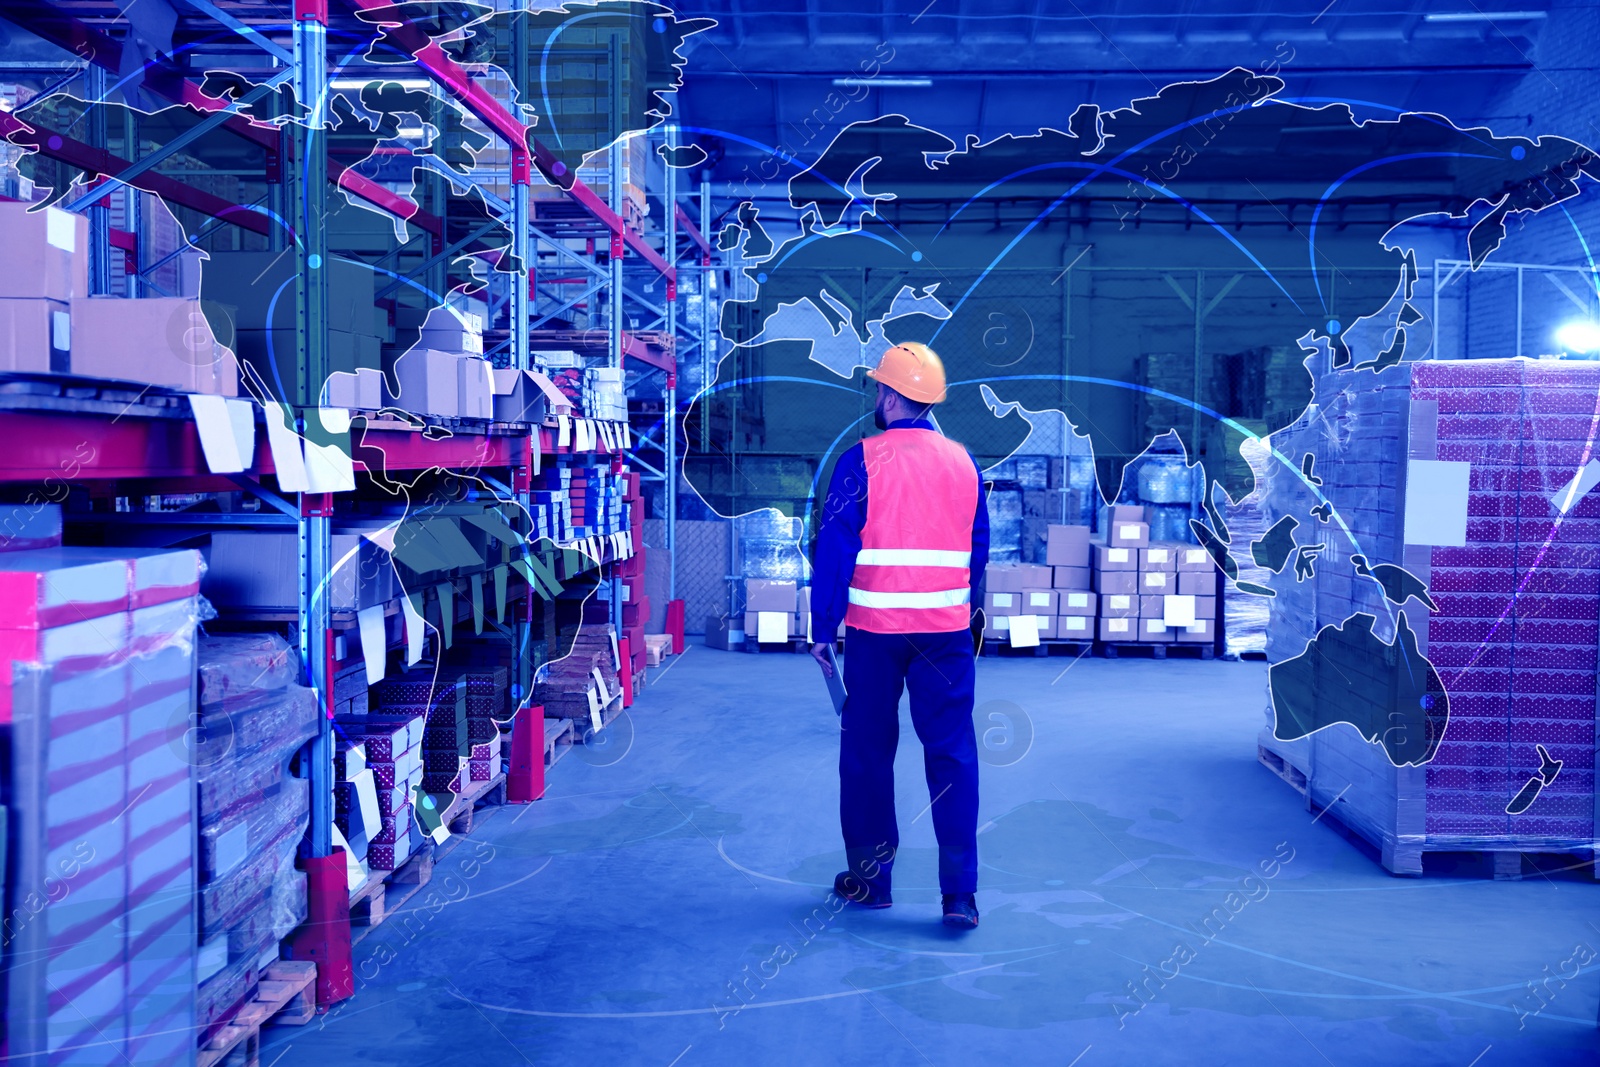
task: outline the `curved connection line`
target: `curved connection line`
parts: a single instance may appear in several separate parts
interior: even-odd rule
[[[951,316],[940,323],[929,340],[936,339],[944,328],[987,277],[1029,234],[1077,191],[1101,174],[1114,174],[1143,185],[1182,205],[1228,241],[1260,270],[1299,311],[1304,310],[1271,271],[1231,233],[1198,207],[1180,195],[1149,179],[1107,164],[1098,165],[1063,162],[1051,166],[1092,169],[1096,172],[1063,193],[1021,229],[983,270],[951,308]]]
[[[1328,310],[1327,300],[1321,288],[1316,258],[1316,237],[1320,216],[1330,197],[1346,182],[1363,173],[1388,164],[1415,160],[1443,158],[1469,158],[1494,160],[1500,157],[1479,154],[1449,151],[1445,152],[1426,152],[1401,154],[1368,161],[1348,171],[1330,184],[1319,197],[1309,225],[1308,238],[1308,254],[1312,279],[1324,311]]]
[[[711,1006],[703,1008],[670,1009],[632,1012],[561,1012],[494,1005],[472,1000],[453,991],[452,995],[475,1006],[508,1014],[547,1018],[588,1019],[593,1020],[655,1018],[727,1014],[744,1010],[786,1007],[851,997],[936,982],[978,973],[1055,954],[1062,950],[1058,949],[1011,961],[1000,961],[973,968],[870,987],[857,987],[846,990],[773,1001],[741,1003],[725,1007]]]

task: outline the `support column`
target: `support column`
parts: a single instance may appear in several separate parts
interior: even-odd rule
[[[111,291],[111,239],[110,208],[106,199],[97,199],[88,207],[89,257],[89,288],[92,295],[109,295]],[[84,71],[86,94],[89,102],[87,140],[93,148],[105,151],[108,147],[107,109],[100,105],[108,87],[107,71],[102,67],[91,63]],[[136,191],[129,189],[126,195],[137,196]]]

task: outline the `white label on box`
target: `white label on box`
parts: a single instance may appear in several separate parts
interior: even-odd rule
[[[1075,607],[1086,608],[1088,605],[1088,594],[1083,592],[1068,592],[1066,595],[1068,607]]]
[[[1150,572],[1145,575],[1145,585],[1151,587],[1164,588],[1166,584],[1167,572]]]
[[[1062,621],[1064,629],[1068,631],[1082,631],[1087,629],[1088,618],[1074,616],[1072,617],[1064,617]]]
[[[386,663],[386,631],[384,606],[380,604],[360,609],[357,614],[364,664],[369,685],[375,685],[384,678]]]
[[[1196,614],[1195,596],[1190,595],[1168,595],[1163,598],[1163,621],[1170,626],[1190,626],[1195,622]]]
[[[1409,545],[1459,547],[1466,546],[1468,502],[1471,464],[1467,462],[1412,459],[1408,462],[1404,509],[1405,543]]]
[[[1206,563],[1208,556],[1208,551],[1202,548],[1196,549],[1193,548],[1185,550],[1185,562],[1192,564]]]
[[[1048,607],[1050,604],[1050,594],[1042,592],[1030,592],[1029,597],[1029,607]]]
[[[1013,601],[1013,594],[1007,593],[994,593],[992,595],[995,608],[1010,608],[1014,606]]]
[[[1169,561],[1170,553],[1169,549],[1159,548],[1152,548],[1148,550],[1148,558],[1150,562],[1159,563],[1165,563]]]
[[[757,613],[758,623],[757,643],[782,643],[788,639],[787,627],[788,615],[784,612],[762,611]]]
[[[557,447],[567,447],[571,441],[571,428],[569,418],[565,415],[558,415],[558,424]]]
[[[1118,536],[1123,539],[1129,539],[1136,540],[1140,538],[1141,533],[1139,524],[1122,524],[1119,528],[1119,532]]]
[[[1106,621],[1108,630],[1114,633],[1124,633],[1128,631],[1130,627],[1130,620],[1126,619],[1109,619],[1104,621]]]
[[[1167,625],[1163,619],[1149,618],[1144,620],[1146,624],[1146,632],[1151,633],[1165,633],[1167,629]]]
[[[1127,595],[1112,595],[1109,598],[1111,608],[1125,610],[1131,608],[1131,596]]]
[[[1007,616],[1000,616],[992,620],[994,628],[998,630],[1008,630],[1011,622],[1011,617]]]
[[[1209,628],[1210,620],[1204,619],[1197,619],[1193,623],[1186,627],[1186,631],[1191,634],[1203,635],[1207,633]]]
[[[1130,561],[1130,550],[1125,548],[1110,548],[1108,551],[1108,561],[1115,563],[1124,563]]]
[[[49,244],[70,254],[75,254],[76,215],[50,206],[46,211],[46,237]]]
[[[1039,632],[1038,617],[1033,615],[1020,615],[1010,619],[1010,642],[1013,647],[1037,647],[1039,643]]]
[[[70,312],[54,311],[51,315],[51,347],[58,351],[69,351],[71,347]]]

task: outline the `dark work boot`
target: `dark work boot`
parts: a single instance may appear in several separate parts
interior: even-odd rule
[[[889,907],[893,904],[889,887],[875,888],[858,876],[846,871],[836,875],[833,888],[835,893],[843,899],[856,903],[864,907],[876,909]]]
[[[943,921],[946,926],[962,929],[973,929],[979,925],[979,916],[974,894],[947,894],[942,896],[943,906]]]

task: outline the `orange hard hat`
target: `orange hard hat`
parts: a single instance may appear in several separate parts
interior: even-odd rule
[[[867,371],[867,376],[891,388],[911,400],[926,404],[942,403],[946,398],[946,384],[944,368],[938,355],[928,346],[919,342],[905,342],[892,347],[884,353],[876,369]]]

